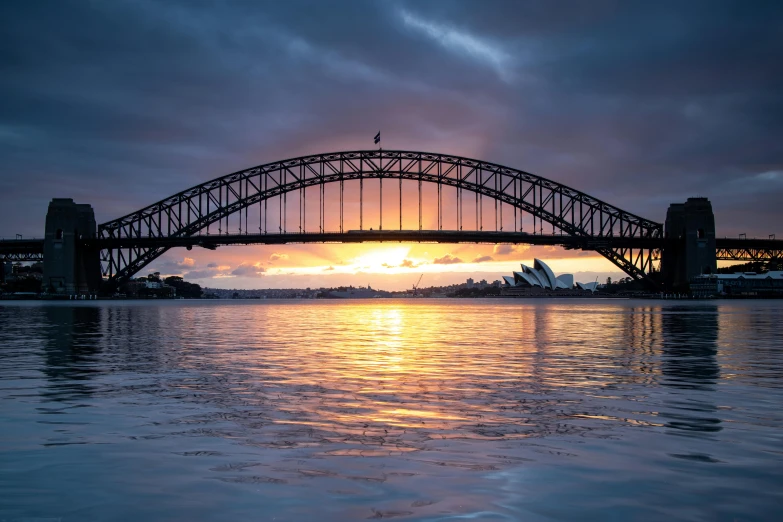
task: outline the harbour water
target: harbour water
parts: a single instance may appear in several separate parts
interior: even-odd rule
[[[389,518],[404,520],[721,520],[734,521],[781,520],[783,511],[783,301],[674,302],[619,300],[375,300],[361,301],[216,301],[2,303],[0,316],[0,520],[123,521],[154,520],[316,520],[335,521]]]

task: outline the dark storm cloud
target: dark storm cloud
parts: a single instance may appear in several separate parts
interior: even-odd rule
[[[382,127],[385,148],[406,148],[476,156],[553,178],[652,219],[662,220],[668,204],[695,195],[710,196],[716,210],[719,232],[782,233],[783,168],[780,145],[783,140],[783,23],[783,10],[777,2],[484,2],[305,2],[85,1],[27,2],[19,0],[0,4],[0,234],[41,234],[46,205],[51,197],[70,197],[93,204],[102,223],[202,181],[245,167],[301,154],[372,146],[371,137]]]

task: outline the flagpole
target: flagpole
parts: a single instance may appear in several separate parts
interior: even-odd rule
[[[383,202],[382,183],[383,179],[382,174],[382,146],[381,142],[380,129],[378,132],[379,141],[378,139],[379,149],[379,155],[378,162],[380,170],[379,173],[379,189],[380,187],[379,196],[380,207],[379,222],[379,230],[383,230],[382,226],[383,212]]]

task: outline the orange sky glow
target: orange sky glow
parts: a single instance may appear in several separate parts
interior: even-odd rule
[[[477,280],[485,279],[491,282],[518,269],[521,262],[532,266],[535,257],[545,260],[556,274],[574,273],[577,281],[605,281],[606,277],[619,278],[626,276],[608,261],[592,252],[570,251],[555,247],[507,245],[389,243],[366,243],[362,244],[326,244],[224,247],[214,252],[200,249],[171,251],[165,259],[150,266],[150,271],[159,271],[165,275],[182,275],[188,280],[213,288],[314,288],[350,285],[390,290],[408,289],[423,274],[422,286],[441,286],[463,282],[469,277]]]

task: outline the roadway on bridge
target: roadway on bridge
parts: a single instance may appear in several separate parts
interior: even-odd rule
[[[178,237],[105,238],[89,241],[88,245],[103,248],[118,248],[191,247],[196,246],[213,249],[219,246],[259,244],[330,243],[392,242],[511,244],[554,245],[591,250],[599,248],[661,248],[662,240],[655,238],[621,237],[577,237],[565,235],[541,235],[518,232],[486,231],[426,230],[351,230],[344,232],[260,234],[201,235]]]
[[[436,243],[519,244],[561,246],[567,249],[594,250],[598,248],[646,248],[659,249],[665,246],[666,240],[658,238],[642,238],[609,236],[585,238],[562,235],[546,235],[517,232],[489,231],[420,230],[352,230],[344,232],[266,234],[199,235],[179,237],[106,238],[83,240],[86,246],[100,249],[119,248],[182,247],[191,248],[195,246],[212,249],[222,246],[260,244],[274,245],[285,244],[318,243],[405,242]],[[716,238],[717,259],[742,261],[779,259],[783,258],[783,240],[770,239]],[[0,260],[21,261],[35,261],[41,259],[44,249],[44,239],[0,240]]]

